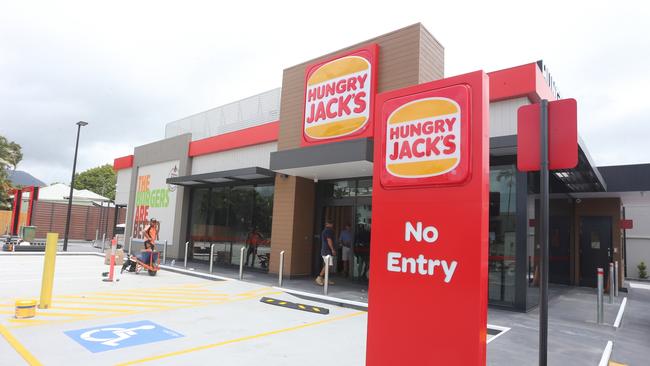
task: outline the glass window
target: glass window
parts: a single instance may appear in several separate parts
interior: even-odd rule
[[[510,305],[514,304],[515,298],[516,229],[515,225],[516,219],[516,171],[514,165],[504,165],[490,167],[489,252],[489,300],[493,303],[503,302]]]
[[[350,197],[354,196],[356,187],[356,180],[340,180],[342,181],[324,182],[323,187],[324,198],[339,198]]]
[[[271,234],[274,186],[270,185],[199,188],[193,190],[193,200],[190,219],[190,234],[193,245],[193,255],[194,259],[209,260],[210,245],[215,244],[215,262],[219,264],[239,264],[241,247],[246,247],[246,255],[250,266],[267,270],[270,251],[270,238]]]
[[[357,183],[356,195],[361,197],[368,196],[372,196],[372,179],[359,179]]]

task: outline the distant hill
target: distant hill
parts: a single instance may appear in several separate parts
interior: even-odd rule
[[[13,186],[34,186],[43,187],[47,185],[47,184],[28,173],[24,171],[18,170],[14,170],[8,169],[7,171],[9,180]]]

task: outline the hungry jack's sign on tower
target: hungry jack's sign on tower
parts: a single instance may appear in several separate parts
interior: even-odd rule
[[[487,284],[489,152],[488,127],[488,77],[480,71],[376,95],[376,109],[373,196],[373,225],[366,364],[371,366],[396,365],[485,365],[487,323]]]
[[[368,136],[372,134],[372,119],[377,70],[376,65],[378,45],[372,44],[362,48],[340,54],[321,62],[308,66],[305,72],[305,92],[303,122],[303,133],[302,146],[307,145]]]

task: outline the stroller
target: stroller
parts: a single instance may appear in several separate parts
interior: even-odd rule
[[[160,268],[160,253],[157,251],[153,251],[149,252],[142,252],[145,254],[149,254],[145,256],[146,261],[141,261],[140,258],[134,255],[130,255],[128,259],[130,263],[125,263],[123,269],[128,266],[128,272],[134,272],[137,274],[141,272],[142,270],[146,270],[150,276],[155,276]]]

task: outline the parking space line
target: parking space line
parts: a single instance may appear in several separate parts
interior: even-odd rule
[[[14,349],[30,366],[42,366],[42,363],[35,358],[11,333],[7,328],[0,324],[0,333]]]
[[[318,321],[280,329],[257,334],[205,345],[155,356],[143,358],[118,364],[115,366],[123,366],[139,364],[162,359],[181,355],[203,350],[220,347],[226,345],[264,337],[288,332],[333,322],[336,321],[350,318],[368,313],[361,311],[330,318]]]

